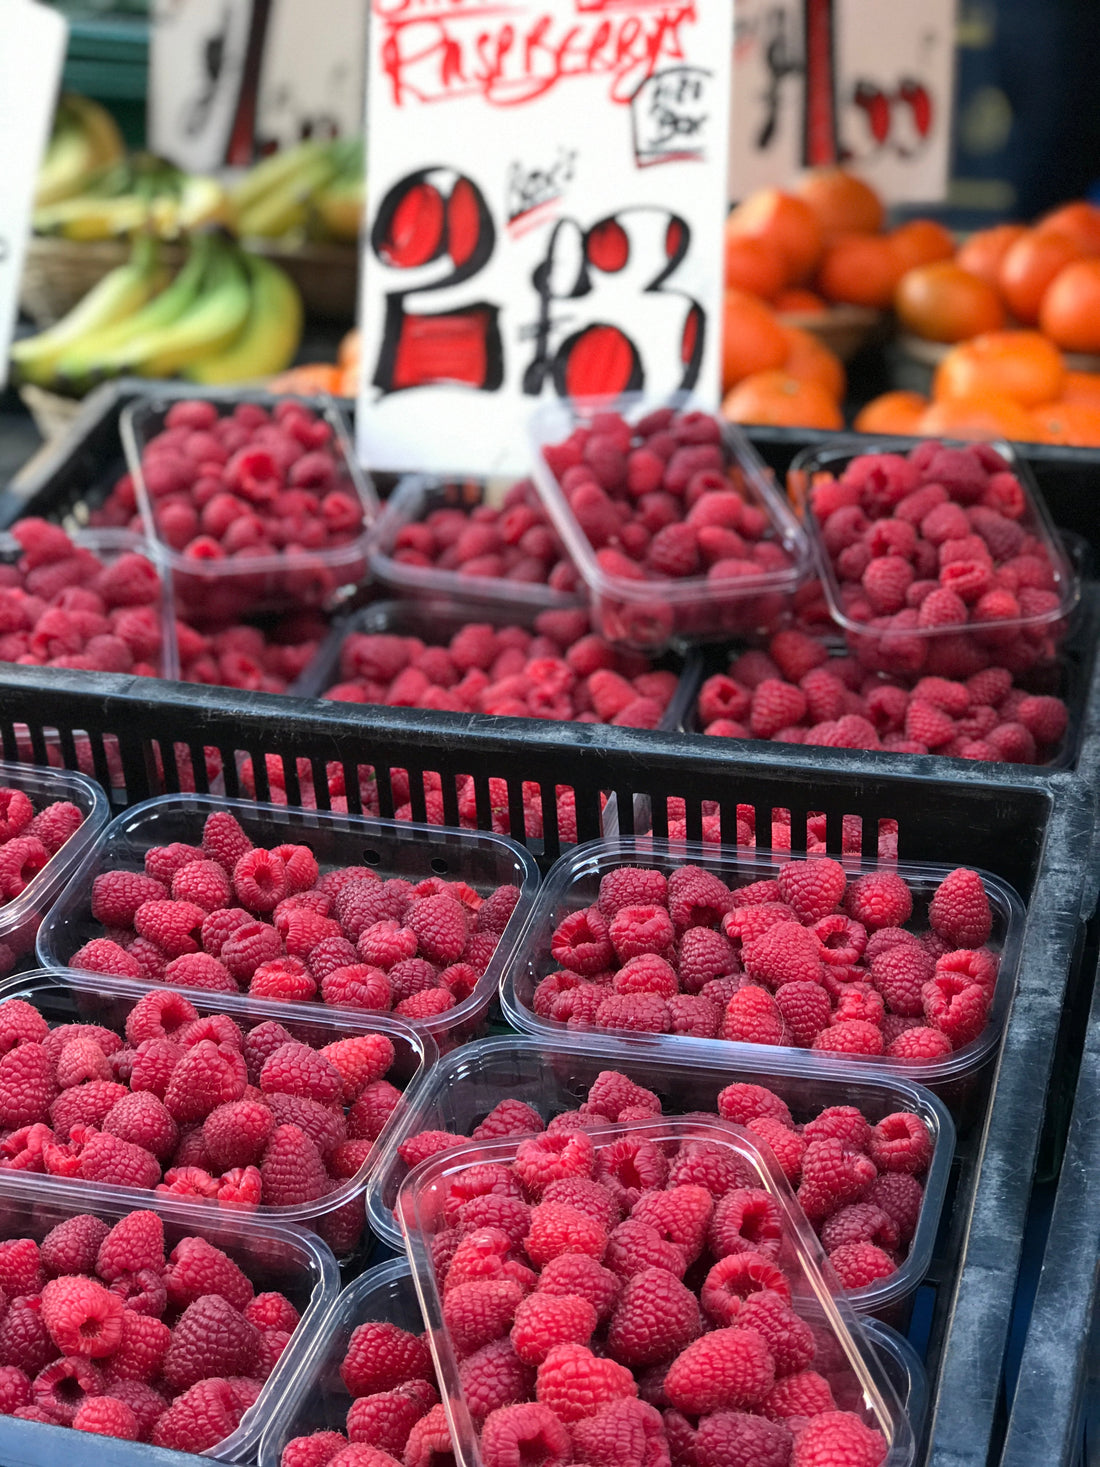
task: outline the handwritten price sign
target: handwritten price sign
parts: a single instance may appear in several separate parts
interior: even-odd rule
[[[364,374],[358,421],[360,455],[375,467],[484,473],[525,471],[525,422],[541,398],[641,390],[662,395],[684,387],[715,402],[719,386],[723,222],[726,206],[731,5],[728,0],[373,0],[367,66],[370,212],[365,232],[361,304]]]
[[[57,94],[67,38],[67,25],[60,15],[30,0],[7,0],[0,8],[0,136],[3,140],[3,172],[0,190],[0,389],[7,380],[9,347],[16,313],[19,287],[36,178],[48,135]]]

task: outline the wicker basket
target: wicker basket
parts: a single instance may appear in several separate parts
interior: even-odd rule
[[[130,260],[132,249],[129,239],[94,241],[75,241],[57,237],[33,236],[28,243],[20,289],[19,309],[40,327],[48,326],[65,316],[107,273]],[[161,245],[161,258],[164,264],[174,269],[182,262],[183,252],[178,245]]]

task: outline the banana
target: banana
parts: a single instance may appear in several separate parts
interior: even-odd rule
[[[90,139],[96,156],[97,166],[121,160],[125,157],[125,145],[118,127],[110,112],[98,103],[82,95],[74,93],[66,96],[70,111],[76,118],[81,129]]]
[[[17,376],[20,380],[46,386],[52,382],[54,366],[64,352],[77,344],[83,337],[121,320],[139,310],[156,290],[160,278],[155,243],[151,238],[142,236],[136,241],[130,261],[107,274],[93,288],[62,320],[38,335],[16,342],[11,349],[11,358]]]
[[[115,198],[83,194],[36,211],[33,220],[35,233],[46,235],[56,234],[75,241],[86,241],[116,238],[143,228],[149,222],[150,206],[146,200],[134,194],[128,194]]]
[[[225,350],[239,335],[248,317],[251,297],[247,273],[237,251],[218,242],[198,298],[180,319],[169,325],[146,333],[128,343],[126,370],[143,376],[162,377],[173,375],[192,363]]]
[[[243,207],[237,202],[237,222],[241,237],[277,238],[304,228],[309,219],[310,203],[313,194],[337,176],[337,165],[329,153],[323,152],[309,163],[296,171],[291,178],[253,203]]]
[[[94,382],[121,374],[130,366],[130,343],[179,320],[196,303],[214,252],[212,236],[202,235],[194,241],[190,254],[174,280],[136,312],[99,332],[86,335],[57,360],[54,371],[55,377],[63,386],[76,391],[86,390]]]
[[[199,385],[210,386],[261,378],[283,370],[293,359],[299,345],[303,321],[303,306],[297,287],[285,272],[270,262],[257,256],[245,255],[245,263],[250,277],[251,303],[248,318],[238,338],[222,353],[202,358],[183,369],[183,376]]]
[[[273,155],[251,168],[232,191],[232,201],[238,211],[248,209],[269,193],[286,185],[300,169],[308,166],[325,152],[324,145],[313,141],[306,141],[299,145]]]
[[[316,195],[313,202],[319,218],[328,236],[340,242],[354,243],[357,239],[364,210],[365,196],[364,179],[337,180]]]
[[[80,193],[97,172],[124,157],[124,146],[116,124],[105,110],[81,97],[63,95],[59,102],[53,132],[38,179],[34,202],[36,208],[42,208]]]

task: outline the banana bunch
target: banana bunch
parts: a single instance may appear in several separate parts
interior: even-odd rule
[[[221,185],[214,178],[187,174],[154,155],[137,153],[129,158],[122,156],[85,179],[79,191],[44,203],[40,186],[32,222],[35,233],[82,241],[120,238],[145,229],[166,240],[174,240],[207,223],[229,223],[230,214],[227,197]]]
[[[231,193],[237,229],[240,236],[278,239],[290,237],[356,242],[364,201],[364,154],[362,138],[352,138],[321,142],[310,140],[266,159],[251,169]]]
[[[104,277],[66,317],[38,335],[15,342],[11,354],[15,380],[78,396],[105,379],[126,375],[162,378],[179,375],[204,386],[257,379],[286,368],[295,355],[301,335],[303,312],[297,288],[283,271],[269,261],[247,254],[220,232],[195,235],[184,263],[172,280],[166,277],[155,238],[145,232],[136,236],[130,260]]]
[[[112,166],[122,162],[125,156],[125,147],[119,129],[108,111],[97,103],[77,94],[63,94],[59,100],[52,133],[39,175],[34,201],[36,208],[46,208],[96,185]]]

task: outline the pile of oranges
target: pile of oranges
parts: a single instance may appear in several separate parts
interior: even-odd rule
[[[806,173],[791,192],[767,188],[748,197],[728,217],[725,244],[726,282],[723,349],[724,413],[734,421],[830,429],[844,426],[840,406],[846,384],[843,366],[837,355],[791,318],[823,317],[831,304],[885,310],[891,307],[898,284],[909,269],[950,258],[955,251],[951,234],[932,220],[914,220],[886,234],[884,205],[871,187],[852,175],[833,167]]]

